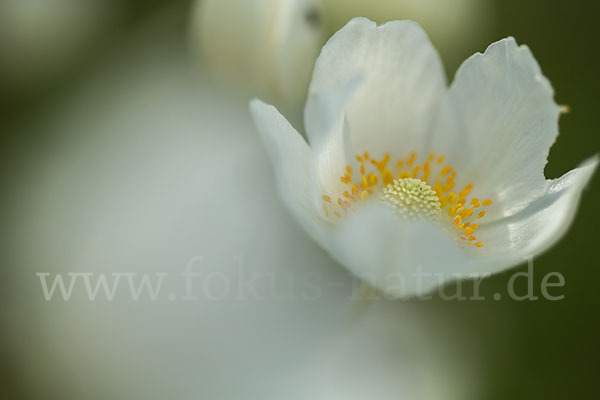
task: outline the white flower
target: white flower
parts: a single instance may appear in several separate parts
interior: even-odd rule
[[[325,39],[323,11],[320,0],[196,0],[191,22],[191,36],[193,47],[199,50],[203,63],[213,75],[237,90],[244,89],[251,93],[256,93],[282,105],[292,108],[301,104],[305,96],[313,64]]]
[[[251,111],[273,161],[281,197],[299,224],[339,262],[389,295],[406,296],[422,293],[457,277],[502,271],[546,250],[565,233],[574,216],[581,193],[599,162],[595,156],[557,180],[546,180],[543,171],[550,147],[557,137],[560,108],[553,100],[553,91],[528,48],[509,38],[494,43],[482,54],[475,54],[462,64],[451,86],[447,88],[440,58],[421,28],[411,21],[395,21],[379,26],[365,18],[353,19],[327,42],[316,63],[305,109],[305,127],[310,147],[276,109],[257,100],[251,101]],[[425,280],[418,270],[435,275]]]

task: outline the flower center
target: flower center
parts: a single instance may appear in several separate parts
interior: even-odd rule
[[[412,220],[418,217],[422,217],[428,219],[437,219],[441,211],[441,205],[436,192],[426,182],[419,179],[411,178],[404,178],[402,179],[394,179],[392,183],[383,188],[381,197],[384,201],[388,205],[403,217]]]
[[[330,210],[335,217],[340,218],[353,211],[357,203],[364,203],[369,197],[376,195],[397,212],[401,217],[411,220],[422,218],[438,223],[446,230],[454,231],[465,243],[480,247],[484,244],[477,240],[475,233],[479,226],[476,222],[487,213],[483,208],[493,204],[489,198],[482,201],[475,197],[469,197],[474,184],[467,184],[459,191],[455,189],[456,170],[451,166],[444,163],[444,156],[431,153],[423,163],[417,163],[417,154],[412,151],[408,157],[398,159],[390,165],[390,154],[386,153],[382,160],[374,159],[366,152],[361,155],[357,155],[356,159],[360,165],[358,174],[349,165],[340,179],[347,187],[335,202],[327,195],[323,196],[324,203],[323,208],[326,217],[331,218]]]

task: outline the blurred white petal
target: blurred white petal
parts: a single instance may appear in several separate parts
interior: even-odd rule
[[[426,294],[434,288],[458,277],[449,273],[464,274],[474,271],[467,254],[462,251],[451,238],[437,227],[424,222],[409,223],[398,218],[389,207],[379,204],[369,204],[343,221],[334,239],[334,244],[330,250],[334,257],[359,277],[393,297],[407,297]]]
[[[322,353],[332,338],[349,344],[357,335],[367,342],[380,343],[381,349],[404,347],[418,355],[423,367],[407,392],[445,380],[446,374],[428,366],[453,363],[454,357],[447,348],[468,348],[464,343],[426,335],[428,316],[387,319],[394,327],[369,322],[365,331],[346,320],[354,302],[351,298],[354,281],[294,224],[276,198],[267,156],[257,137],[253,135],[246,101],[225,95],[206,79],[195,84],[175,36],[165,35],[164,24],[151,35],[137,35],[139,40],[127,43],[80,84],[19,129],[35,138],[11,163],[18,178],[8,189],[7,247],[11,249],[11,285],[6,287],[8,319],[2,326],[18,358],[19,371],[34,398],[113,399],[130,398],[285,399],[307,367],[325,356],[329,362],[360,365],[362,357],[355,357],[350,344],[331,354]],[[114,301],[89,301],[80,286],[71,300],[44,300],[36,272],[149,273],[169,273],[158,300],[131,300],[123,288]],[[257,298],[239,299],[235,293],[221,301],[209,299],[203,285],[207,274],[225,274],[234,289],[258,274]],[[202,256],[193,269],[202,275],[194,285],[195,302],[181,300],[184,289],[181,273],[195,256]],[[319,392],[342,387],[346,382],[342,375],[326,382],[315,377],[308,388]],[[468,399],[471,373],[452,381]],[[419,345],[400,332],[407,322],[423,340]],[[393,392],[398,377],[388,376],[378,382]],[[393,367],[397,372],[409,369],[400,358]],[[386,374],[385,366],[372,365],[370,370]],[[317,287],[306,286],[305,278],[316,279]],[[391,331],[399,332],[398,337],[380,338]],[[391,305],[396,316],[398,303]],[[294,147],[302,155],[303,146]],[[166,295],[176,294],[174,302]]]

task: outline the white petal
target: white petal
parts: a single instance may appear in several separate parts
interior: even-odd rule
[[[598,164],[599,158],[595,156],[587,160],[579,167],[569,172],[558,179],[551,181],[547,181],[545,193],[516,214],[491,224],[482,225],[477,232],[485,245],[475,253],[489,260],[491,268],[506,268],[523,262],[525,257],[532,257],[538,255],[549,248],[565,234],[573,220],[583,190],[593,174]]]
[[[345,117],[344,109],[349,99],[358,87],[362,79],[361,75],[357,73],[345,81],[340,81],[338,85],[322,92],[312,94],[305,108],[305,115],[312,115],[305,125],[314,157],[314,165],[321,195],[326,194],[333,198],[337,197],[347,188],[339,179],[344,173],[345,167],[354,163],[354,153],[350,145],[348,123]]]
[[[335,236],[330,251],[335,258],[347,267],[355,274],[388,295],[395,297],[405,297],[423,294],[448,281],[455,280],[458,274],[466,275],[474,271],[467,254],[457,246],[456,241],[437,227],[424,222],[410,223],[400,220],[394,212],[385,205],[369,204],[346,219]]]
[[[267,150],[275,171],[278,189],[282,199],[294,217],[313,238],[318,241],[323,240],[323,231],[325,223],[316,208],[315,198],[317,189],[313,183],[312,174],[312,158],[311,151],[304,139],[274,107],[266,104],[256,98],[250,102],[250,110],[256,125]]]
[[[494,198],[494,206],[489,209],[486,221],[514,214],[543,192],[545,185],[543,171],[550,148],[558,133],[559,108],[553,100],[553,91],[547,79],[543,76],[537,63],[527,46],[518,46],[513,38],[507,38],[490,45],[484,54],[477,53],[464,62],[459,69],[446,97],[439,128],[433,140],[431,151],[444,152],[449,163],[458,170],[457,183],[461,186],[469,182],[475,184],[476,195]]]
[[[420,151],[424,137],[431,128],[436,111],[445,90],[445,77],[439,56],[424,32],[416,23],[409,21],[393,21],[378,27],[374,22],[364,18],[355,18],[333,36],[324,47],[315,65],[305,113],[305,123],[311,143],[318,135],[327,135],[327,131],[314,129],[315,122],[322,117],[315,111],[319,109],[311,103],[319,101],[319,96],[349,80],[358,73],[362,73],[363,81],[346,106],[346,117],[349,121],[352,145],[358,151],[368,151],[378,157],[387,151],[408,153],[412,150]]]

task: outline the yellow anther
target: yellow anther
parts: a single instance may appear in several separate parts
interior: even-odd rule
[[[447,175],[448,174],[452,171],[452,167],[448,166],[444,166],[440,172],[440,175],[443,176]]]
[[[329,203],[332,203],[332,201],[330,197],[331,196],[325,195],[324,196],[323,194],[322,199],[325,201]]]
[[[483,200],[481,204],[484,206],[488,206],[492,204],[492,200],[488,199],[484,199],[486,200]]]
[[[352,195],[355,196],[358,194],[359,190],[357,186],[355,185],[354,185],[351,187]]]
[[[450,203],[454,203],[457,199],[457,196],[455,192],[451,192],[448,196],[448,200]]]
[[[387,168],[382,170],[382,176],[383,184],[385,185],[392,184],[394,179],[393,177],[393,173],[388,169]]]
[[[378,185],[377,184],[379,179],[377,175],[373,173],[372,173],[370,174],[369,175],[369,181],[372,186]]]
[[[469,217],[473,214],[474,210],[472,209],[464,209],[461,213],[461,215],[463,219]]]
[[[428,161],[424,164],[423,169],[424,173],[423,174],[422,180],[427,181],[428,181],[430,174],[431,170],[430,169],[430,162]]]
[[[412,176],[414,178],[416,178],[418,174],[422,168],[422,166],[418,165],[413,169]]]
[[[347,173],[351,175],[352,174],[352,170],[351,166],[346,166],[346,169]]]
[[[360,168],[361,175],[365,175],[365,167],[363,163],[362,165],[361,163]]]
[[[478,242],[474,244],[478,247],[482,247],[483,245],[483,243],[482,242]]]
[[[486,211],[484,210],[480,212],[477,217],[478,219],[483,217],[485,215]]]
[[[474,229],[470,227],[465,227],[465,230],[464,231],[465,235],[472,235],[470,234],[474,233]]]
[[[416,158],[416,154],[413,150],[413,152],[411,152],[408,161],[408,166],[411,168]]]
[[[472,229],[474,230],[478,229],[479,225],[477,224],[471,224]]]
[[[455,214],[458,207],[457,205],[454,205],[450,207],[448,214],[449,216],[453,216]]]
[[[474,208],[478,208],[480,205],[480,203],[478,199],[477,198],[473,198],[471,201],[471,205],[472,204]]]
[[[378,161],[374,159],[371,160],[372,164],[376,166],[379,171],[381,171],[386,168],[387,164],[389,161],[390,157],[389,153],[386,153],[384,157],[381,161]]]
[[[411,176],[409,172],[407,171],[402,171],[399,176],[400,179],[405,179],[410,177]]]
[[[432,161],[435,157],[435,154],[434,153],[430,153],[428,157],[428,161]]]
[[[363,163],[363,160],[361,156],[358,155],[355,157],[358,162]]]
[[[323,207],[323,209],[326,216],[329,216],[329,213],[327,208],[324,204]]]
[[[453,221],[453,222],[455,225],[460,223],[462,221],[462,217],[461,219],[460,215],[456,215]]]
[[[343,194],[343,196],[349,199],[352,199],[352,197],[348,191],[344,191]]]
[[[444,156],[439,156],[437,160],[437,163],[438,165],[443,163],[444,159],[445,159]]]

